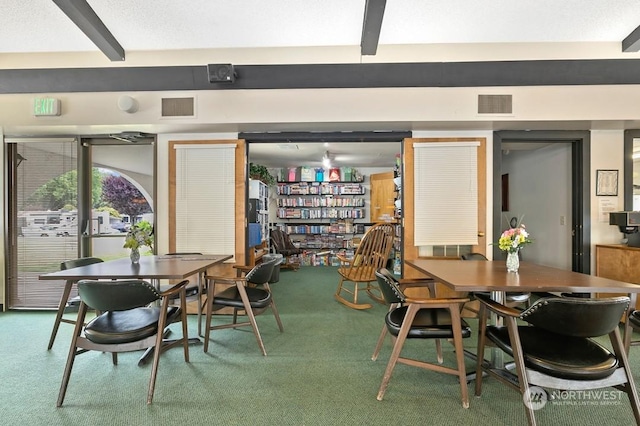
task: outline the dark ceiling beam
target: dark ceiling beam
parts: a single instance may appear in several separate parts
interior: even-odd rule
[[[88,3],[84,0],[52,0],[87,36],[111,61],[125,61],[125,52],[123,48],[107,28]]]
[[[638,52],[640,49],[640,26],[639,26],[625,38],[622,42],[622,52]]]
[[[375,55],[377,51],[378,43],[386,4],[386,0],[366,0],[361,40],[361,55]]]
[[[640,84],[640,59],[606,59],[602,60],[562,60],[410,63],[249,65],[239,65],[234,67],[237,77],[234,83],[210,83],[206,65],[182,66],[33,69],[0,69],[0,94],[21,93],[34,93],[152,91],[298,89],[380,88],[407,87],[499,87],[577,85],[613,85]]]

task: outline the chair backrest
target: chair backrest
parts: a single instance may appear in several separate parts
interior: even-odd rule
[[[60,270],[65,270],[88,265],[103,262],[103,260],[99,258],[95,257],[84,257],[82,258],[74,259],[61,262],[60,266]]]
[[[483,260],[487,261],[488,260],[486,256],[480,253],[473,252],[471,253],[461,255],[461,259],[464,260]]]
[[[399,303],[404,303],[405,297],[401,289],[400,288],[397,280],[390,271],[385,268],[381,268],[375,272],[375,273],[379,287],[385,301],[389,305]]]
[[[366,232],[357,248],[352,262],[349,266],[350,270],[348,274],[351,279],[366,281],[372,281],[377,279],[375,273],[381,268],[385,267],[392,249],[395,232],[394,225],[386,223],[374,224],[367,232]]]
[[[270,237],[272,246],[277,253],[285,255],[296,254],[302,251],[297,247],[293,244],[288,234],[283,231],[279,229],[274,229],[270,231]]]
[[[160,295],[151,284],[143,280],[98,281],[96,280],[82,280],[78,282],[78,293],[82,301],[90,307],[99,311],[116,311],[127,310],[139,307],[145,306],[159,299]]]
[[[268,283],[270,280],[274,269],[277,263],[281,260],[275,257],[273,260],[268,261],[264,261],[258,264],[254,267],[247,273],[245,277],[248,282],[254,284],[261,284]]]
[[[593,337],[606,335],[619,325],[620,321],[630,302],[629,297],[618,297],[591,299],[568,297],[549,297],[540,299],[521,314],[520,318],[532,325],[562,335],[582,337]]]

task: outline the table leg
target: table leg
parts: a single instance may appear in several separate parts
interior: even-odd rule
[[[144,365],[148,359],[152,357],[154,352],[155,347],[151,347],[146,349],[142,356],[140,358],[138,362],[138,366]],[[170,329],[167,325],[163,333],[163,345],[168,344],[172,344],[178,340],[170,340],[166,338],[172,333]],[[192,345],[202,344],[202,341],[197,337],[187,339],[189,344]],[[158,290],[160,287],[160,279],[152,279],[152,283]],[[200,336],[200,311],[198,317],[198,333]],[[197,282],[200,289],[200,281]],[[198,305],[200,309],[200,303],[198,300]],[[199,280],[199,274],[197,279]]]
[[[66,280],[62,295],[61,297],[54,324],[47,349],[50,350],[53,345],[61,322],[76,323],[71,321],[65,321],[63,318],[64,311],[69,299],[69,298],[74,281],[70,280]]]
[[[504,353],[498,348],[492,346],[491,351],[490,365],[495,369],[504,369]],[[491,299],[501,304],[505,304],[506,294],[504,291],[491,291]],[[499,316],[493,312],[491,312],[491,323],[496,326],[503,326],[503,319]]]
[[[624,335],[623,337],[624,341],[624,349],[628,355],[630,349],[633,331],[633,329],[629,323],[629,316],[635,309],[637,297],[637,293],[630,293],[628,295],[630,299],[630,303],[626,313],[625,312]]]
[[[202,309],[202,303],[201,298],[204,293],[204,272],[197,273],[197,284],[198,288],[197,305],[197,335],[200,337],[204,337],[202,333],[202,318],[203,314]]]

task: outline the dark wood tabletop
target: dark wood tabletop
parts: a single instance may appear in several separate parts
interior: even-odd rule
[[[519,273],[506,272],[505,260],[495,261],[477,261],[418,259],[416,260],[406,260],[407,264],[442,283],[455,291],[466,292],[482,291],[535,292],[565,292],[588,293],[616,293],[627,294],[640,292],[640,285],[535,264],[526,262],[520,262]]]
[[[139,263],[133,264],[128,257],[50,273],[38,276],[42,280],[69,280],[92,279],[129,279],[133,278],[152,279],[183,279],[203,271],[216,264],[232,258],[232,255],[193,255],[175,256],[160,255],[156,256],[141,256]]]

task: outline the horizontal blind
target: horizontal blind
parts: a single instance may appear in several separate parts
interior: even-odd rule
[[[235,255],[235,144],[176,144],[176,252],[195,252]]]
[[[8,286],[8,304],[10,308],[57,308],[66,281],[39,281],[38,275],[59,270],[60,262],[78,257],[78,241],[77,232],[63,237],[57,237],[59,227],[69,223],[77,224],[77,212],[64,209],[67,205],[77,206],[77,142],[75,138],[7,138],[6,142],[17,144],[17,152],[23,159],[15,171],[15,186],[9,190],[16,199],[17,211],[13,211],[16,228],[11,230],[17,246],[10,248],[7,254],[16,265],[16,275],[10,274]],[[75,290],[74,286],[72,293],[75,297]]]
[[[415,246],[448,245],[477,245],[478,241],[477,205],[478,201],[477,174],[477,148],[480,142],[414,143],[414,168]]]

